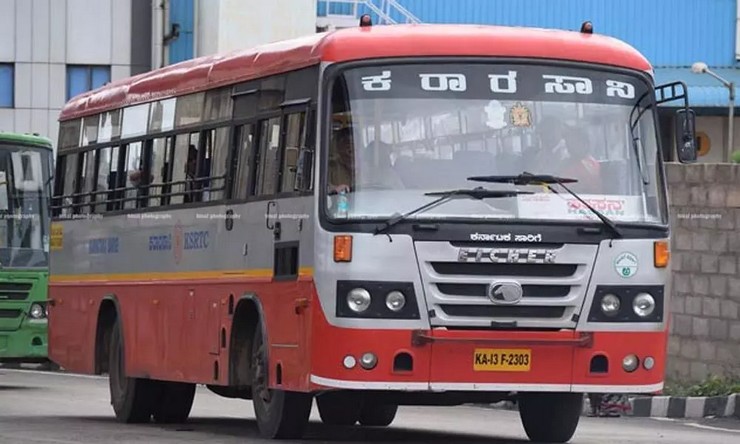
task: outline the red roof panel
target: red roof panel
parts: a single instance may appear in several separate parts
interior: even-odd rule
[[[428,56],[490,56],[557,59],[595,63],[648,71],[652,68],[646,58],[628,44],[609,37],[568,31],[525,28],[464,25],[395,25],[346,29],[289,40],[223,55],[208,56],[190,60],[114,82],[96,90],[85,93],[70,100],[61,112],[60,120],[67,120],[125,106],[204,90],[314,65],[321,61],[336,62],[385,57]]]

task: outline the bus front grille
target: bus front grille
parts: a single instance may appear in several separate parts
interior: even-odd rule
[[[494,262],[485,254],[474,257],[462,254],[458,245],[445,242],[417,242],[415,246],[422,274],[422,280],[432,325],[451,328],[490,328],[497,325],[504,325],[508,328],[530,328],[551,329],[574,328],[584,300],[588,281],[597,252],[597,245],[556,245],[550,252],[552,256],[548,261],[511,263]],[[515,280],[522,288],[522,299],[516,303],[509,305],[496,303],[488,296],[493,283]],[[523,248],[519,245],[510,244],[503,246],[497,244],[496,248]],[[469,248],[490,248],[484,245],[465,246]]]
[[[5,301],[22,301],[28,299],[32,288],[32,283],[12,283],[4,282],[0,284],[0,302]]]
[[[20,317],[22,312],[20,309],[0,309],[0,319],[14,319]]]
[[[563,277],[572,276],[575,272],[577,266],[572,264],[503,264],[469,263],[431,262],[431,265],[435,272],[441,275],[468,275],[477,276],[520,277],[524,276],[529,277]]]

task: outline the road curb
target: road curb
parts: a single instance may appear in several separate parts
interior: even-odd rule
[[[635,397],[630,400],[631,408],[631,416],[640,417],[685,418],[726,417],[732,417],[740,419],[740,393],[727,396],[701,397],[677,397],[667,396]]]

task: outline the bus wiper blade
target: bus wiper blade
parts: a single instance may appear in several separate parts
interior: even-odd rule
[[[481,187],[470,189],[461,189],[437,192],[424,193],[425,195],[432,196],[447,196],[451,197],[456,196],[466,196],[477,199],[492,198],[515,197],[522,194],[533,194],[533,192],[513,190],[493,190],[485,189]]]
[[[521,194],[533,194],[533,192],[512,190],[491,190],[480,187],[472,189],[460,189],[437,192],[425,193],[428,196],[439,196],[438,198],[415,209],[403,214],[397,213],[390,217],[382,226],[375,229],[374,234],[381,234],[393,226],[413,215],[424,211],[445,201],[459,197],[464,197],[476,199],[514,197]]]
[[[587,208],[594,214],[619,238],[623,237],[622,233],[613,221],[586,202],[577,194],[568,188],[564,183],[574,183],[578,180],[570,178],[561,178],[556,176],[532,174],[524,171],[523,173],[515,176],[480,176],[467,178],[469,180],[482,182],[505,183],[511,183],[517,185],[533,185],[544,184],[551,192],[558,193],[552,188],[551,184],[558,184]]]
[[[510,183],[516,185],[549,184],[577,183],[577,179],[567,178],[563,178],[551,175],[533,174],[524,171],[522,174],[509,176],[502,175],[482,176],[469,177],[468,180],[473,181],[493,183]]]

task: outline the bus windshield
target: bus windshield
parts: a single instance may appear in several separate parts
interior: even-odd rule
[[[326,215],[331,219],[378,220],[419,207],[436,198],[425,193],[480,187],[493,190],[523,189],[533,194],[485,199],[453,199],[412,216],[419,219],[511,219],[547,221],[594,221],[597,217],[580,202],[555,184],[553,192],[541,186],[520,186],[470,181],[469,177],[491,175],[548,174],[578,180],[568,186],[589,204],[615,222],[667,224],[667,212],[654,111],[633,112],[638,105],[651,107],[652,100],[639,100],[653,93],[648,80],[629,72],[594,69],[589,67],[526,64],[460,63],[411,63],[350,68],[334,76],[331,88],[331,128],[324,172]],[[349,205],[338,205],[338,193],[346,193]]]
[[[51,163],[51,151],[21,146],[0,144],[0,267],[31,268],[48,266],[49,235],[48,231]]]

